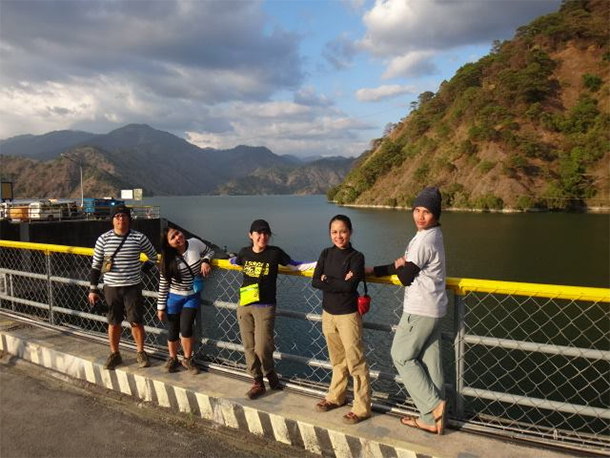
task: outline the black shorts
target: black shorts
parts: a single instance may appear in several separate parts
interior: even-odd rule
[[[105,300],[108,305],[109,309],[107,316],[108,323],[112,325],[120,325],[126,316],[127,320],[130,324],[143,324],[144,320],[144,302],[142,294],[142,284],[120,287],[113,287],[104,285],[104,294]]]

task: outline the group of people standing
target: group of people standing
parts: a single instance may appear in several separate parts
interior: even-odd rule
[[[396,275],[405,287],[403,313],[392,344],[391,356],[404,384],[420,413],[419,417],[405,416],[400,419],[403,425],[443,435],[446,410],[440,349],[441,321],[447,310],[445,253],[440,225],[441,196],[437,187],[428,187],[419,194],[413,204],[413,220],[417,229],[404,254],[388,265],[365,268],[365,257],[351,245],[352,221],[345,215],[335,215],[328,224],[332,246],[323,250],[315,263],[296,262],[281,248],[269,244],[272,233],[268,222],[261,219],[253,221],[248,234],[251,244],[241,249],[231,262],[242,267],[243,277],[237,316],[246,359],[247,371],[254,381],[246,396],[253,400],[266,393],[265,376],[272,390],[282,390],[282,385],[274,367],[274,329],[276,310],[276,284],[279,264],[297,270],[314,270],[311,286],[322,291],[322,326],[332,367],[332,377],[327,396],[314,406],[317,411],[326,412],[346,405],[348,375],[352,377],[354,398],[352,409],[342,417],[346,424],[357,424],[371,416],[371,393],[369,369],[365,357],[362,317],[358,309],[358,285],[368,275],[382,276]],[[93,305],[98,299],[97,283],[104,271],[104,294],[109,307],[108,318],[111,353],[104,367],[112,370],[122,361],[118,348],[122,321],[126,312],[137,347],[137,361],[142,368],[150,365],[144,349],[143,308],[139,256],[142,251],[151,259],[156,259],[156,252],[145,236],[129,228],[130,216],[128,207],[120,206],[113,210],[113,229],[100,236],[96,243],[92,264],[89,300]],[[202,279],[210,273],[210,262],[214,256],[213,250],[197,238],[186,239],[180,230],[169,227],[163,234],[157,314],[159,319],[167,322],[169,357],[164,368],[170,373],[179,369],[178,346],[180,340],[184,354],[182,365],[194,375],[199,371],[192,361],[193,326],[199,305]]]

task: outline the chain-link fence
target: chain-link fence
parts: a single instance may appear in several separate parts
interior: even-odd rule
[[[450,421],[453,426],[595,451],[610,452],[610,291],[606,289],[566,287],[459,279],[449,279],[450,308],[444,320],[442,346],[446,393],[450,406]],[[86,299],[92,249],[9,242],[0,240],[0,309],[36,318],[54,325],[106,336],[106,317],[93,313]],[[321,329],[321,293],[311,287],[307,274],[282,270],[278,280],[278,306],[275,333],[277,370],[290,386],[322,397],[330,382],[331,370],[325,341]],[[219,260],[207,281],[197,325],[200,341],[195,354],[198,363],[244,374],[245,362],[236,315],[241,272],[226,261]],[[391,361],[390,349],[396,325],[402,313],[403,288],[396,282],[369,279],[369,294],[374,298],[371,311],[364,319],[364,336],[371,376],[374,402],[377,409],[398,413],[415,410]],[[158,272],[155,268],[144,276],[146,344],[161,351],[166,348],[166,333],[156,317],[156,296]],[[128,323],[124,323],[123,341],[132,341]]]

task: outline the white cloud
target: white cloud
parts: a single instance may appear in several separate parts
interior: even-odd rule
[[[201,147],[211,147],[221,149],[231,148],[240,143],[267,147],[277,154],[310,155],[316,154],[353,156],[361,154],[366,148],[367,141],[359,139],[358,132],[370,130],[377,127],[363,121],[347,117],[336,109],[306,106],[288,102],[269,102],[267,103],[236,103],[224,107],[222,115],[231,121],[233,129],[222,133],[212,134],[194,131],[187,132],[189,140]]]
[[[103,81],[128,85],[137,95],[137,103],[152,104],[162,100],[163,105],[153,108],[157,113],[182,109],[191,100],[208,106],[238,100],[266,100],[278,90],[291,90],[299,87],[304,77],[298,49],[299,37],[277,28],[270,32],[265,30],[265,19],[258,1],[234,2],[171,0],[158,1],[46,0],[42,2],[24,0],[16,2],[3,2],[0,18],[1,43],[0,50],[2,85],[5,99],[9,93],[21,94],[31,102],[36,88],[45,93],[51,87],[64,87],[63,92],[71,91],[73,99],[78,99],[81,88],[89,85],[96,89]],[[95,94],[95,117],[103,118],[105,112],[116,112],[110,97],[100,91]],[[126,114],[139,109],[127,106],[117,110]],[[64,112],[57,110],[58,123],[66,121]],[[108,85],[107,91],[115,94],[119,88]],[[29,93],[19,86],[24,82],[30,87]],[[47,101],[36,100],[34,109]],[[78,118],[77,111],[72,111],[74,121]],[[120,114],[109,117],[121,120]]]
[[[359,89],[356,93],[356,97],[359,101],[366,102],[373,102],[393,98],[407,94],[413,94],[415,90],[414,86],[396,85],[385,85],[375,88],[367,88]]]
[[[561,0],[538,0],[534,1],[516,0],[376,0],[375,5],[363,15],[363,22],[366,27],[366,34],[359,42],[360,48],[378,57],[385,59],[389,65],[383,77],[389,78],[399,76],[416,76],[432,73],[436,70],[429,60],[436,53],[461,46],[489,44],[495,39],[506,39],[512,37],[517,27],[522,26],[538,16],[557,10]]]
[[[125,124],[134,122],[147,124],[182,135],[185,130],[194,128],[207,129],[213,132],[224,131],[231,128],[229,123],[212,115],[209,107],[192,100],[177,100],[152,93],[127,79],[107,76],[101,76],[96,78],[73,79],[64,83],[50,82],[33,84],[26,82],[0,89],[0,138],[6,138],[19,133],[41,134],[54,130],[60,130],[68,128],[103,133]]]
[[[302,89],[295,93],[294,98],[295,103],[310,106],[314,106],[327,107],[333,105],[334,102],[324,95],[319,95],[314,87],[309,86]]]
[[[429,51],[414,51],[391,59],[385,71],[382,76],[383,79],[389,79],[402,76],[411,77],[415,77],[433,74],[438,72],[438,69],[433,59],[436,53]]]
[[[335,70],[342,70],[350,68],[353,60],[358,51],[358,47],[354,40],[345,33],[342,34],[326,44],[322,54],[326,61],[330,63]]]

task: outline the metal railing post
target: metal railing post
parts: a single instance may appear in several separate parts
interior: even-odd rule
[[[11,299],[14,298],[14,292],[13,275],[8,275],[10,287],[10,293]],[[12,299],[11,302],[11,310],[14,312],[16,308],[16,305],[14,301]]]
[[[55,324],[53,308],[53,289],[51,275],[51,258],[52,254],[49,250],[45,252],[46,258],[46,262],[47,284],[47,290],[49,310],[49,321],[51,324]]]
[[[455,306],[455,319],[456,327],[454,347],[456,364],[455,368],[456,372],[455,389],[455,414],[457,419],[463,420],[465,408],[465,402],[463,393],[464,383],[465,363],[464,359],[465,353],[465,343],[464,339],[465,331],[465,304],[462,295],[456,292],[454,296]]]

